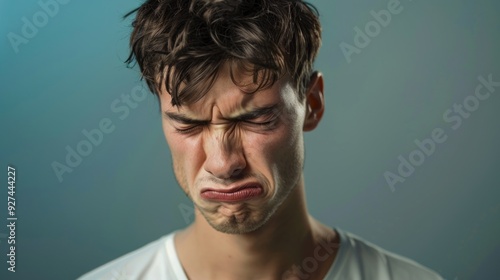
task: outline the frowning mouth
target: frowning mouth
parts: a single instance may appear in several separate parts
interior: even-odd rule
[[[200,194],[203,199],[215,201],[226,202],[237,202],[247,200],[258,197],[263,193],[263,189],[261,185],[257,183],[251,183],[227,188],[217,188],[219,189],[211,188],[206,188],[202,189]]]

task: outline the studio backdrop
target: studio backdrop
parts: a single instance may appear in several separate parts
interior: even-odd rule
[[[335,1],[315,0],[323,28],[323,44],[315,66],[325,77],[326,110],[319,128],[305,134],[306,154],[305,176],[308,207],[313,216],[328,225],[350,231],[386,249],[411,258],[437,271],[447,279],[497,279],[499,274],[500,244],[500,51],[500,3],[494,0],[418,0]],[[2,122],[0,138],[0,279],[71,279],[177,229],[185,227],[193,220],[193,206],[180,189],[173,175],[169,150],[162,132],[159,104],[140,78],[138,67],[128,69],[124,62],[127,58],[131,19],[122,19],[123,15],[140,5],[141,1],[0,0],[0,109]]]

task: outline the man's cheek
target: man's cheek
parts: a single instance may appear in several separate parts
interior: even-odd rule
[[[278,164],[284,153],[286,153],[289,148],[287,148],[288,144],[286,143],[284,135],[263,135],[263,137],[259,137],[252,139],[247,139],[247,143],[252,143],[251,156],[251,160],[262,168],[263,167],[270,172],[273,172],[274,166]],[[271,175],[270,173],[265,175]]]
[[[179,184],[179,185],[184,192],[189,195],[190,191],[189,189],[190,184],[188,179],[188,175],[186,173],[185,162],[180,161],[179,158],[175,158],[173,155],[172,162],[175,176]]]

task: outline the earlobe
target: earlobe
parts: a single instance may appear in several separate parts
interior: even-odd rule
[[[323,115],[324,111],[324,83],[322,74],[319,72],[314,72],[311,76],[310,80],[309,85],[306,92],[305,101],[306,111],[303,129],[305,131],[310,131],[316,128],[320,121]]]

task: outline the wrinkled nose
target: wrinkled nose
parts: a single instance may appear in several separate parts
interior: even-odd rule
[[[241,139],[234,135],[224,135],[220,133],[209,136],[204,142],[205,146],[206,160],[204,164],[204,169],[214,176],[220,179],[228,179],[239,176],[246,167],[246,160],[243,153]]]

